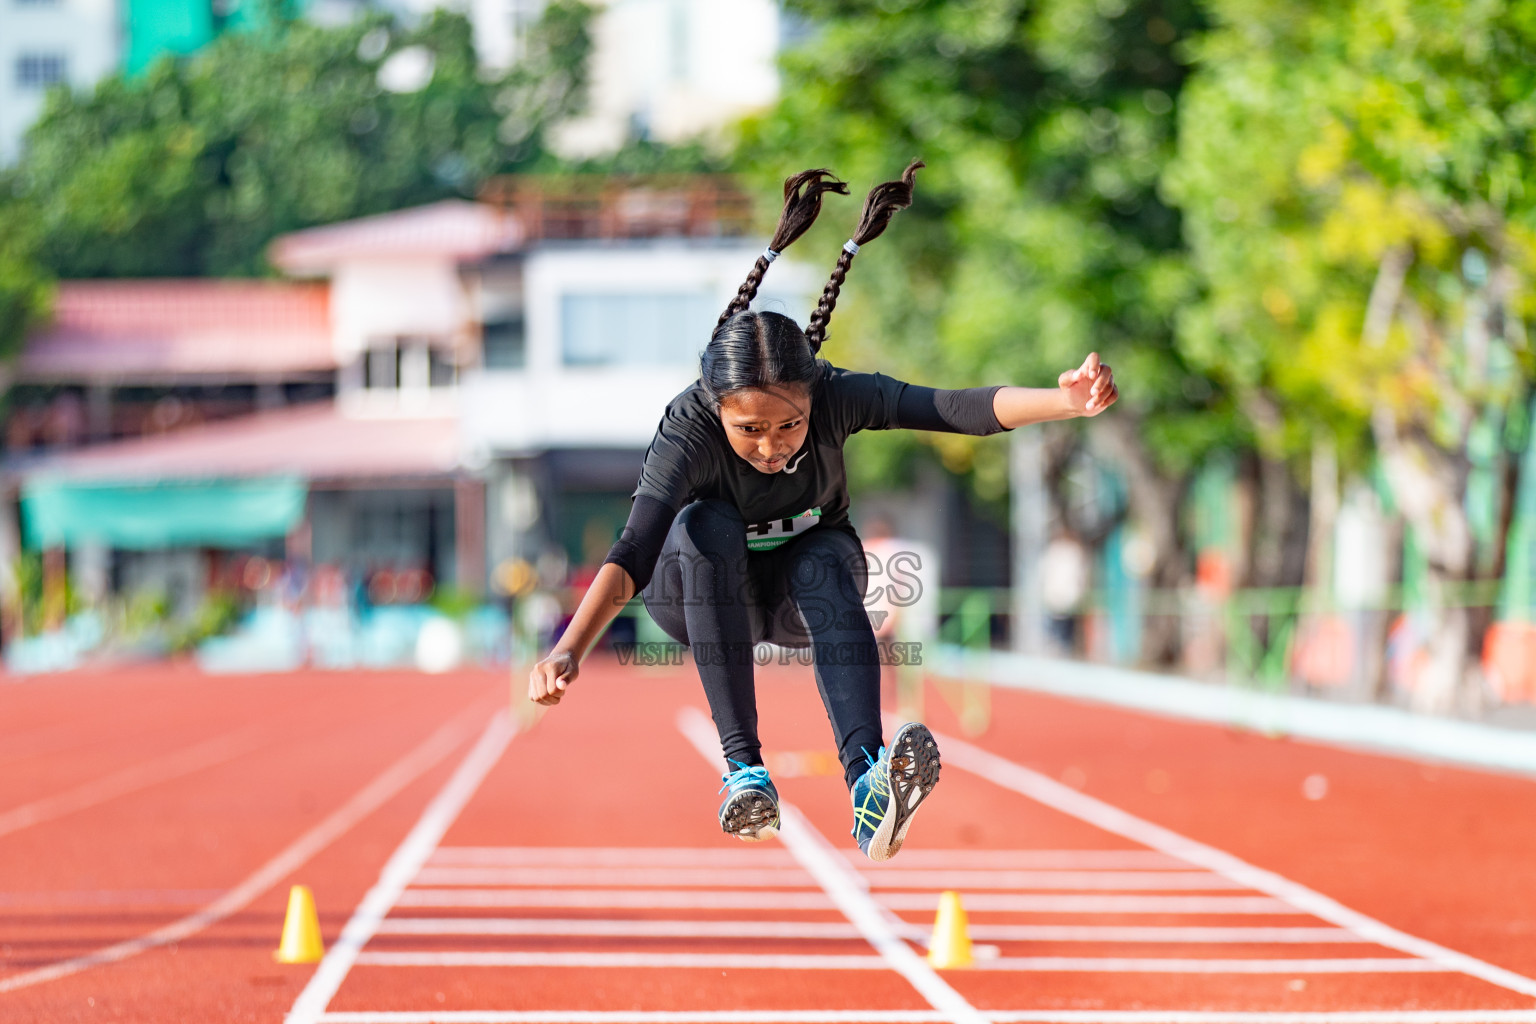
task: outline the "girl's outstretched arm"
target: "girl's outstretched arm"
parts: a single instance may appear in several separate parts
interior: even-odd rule
[[[627,571],[615,562],[602,565],[580,602],[572,620],[548,656],[537,663],[530,674],[529,699],[540,704],[551,706],[560,702],[569,683],[577,677],[581,658],[637,590]]]
[[[1002,387],[993,396],[993,411],[1001,425],[1008,429],[1035,423],[1085,416],[1095,416],[1117,400],[1118,394],[1110,366],[1100,363],[1097,353],[1090,353],[1080,368],[1061,373],[1056,389],[1045,388]]]

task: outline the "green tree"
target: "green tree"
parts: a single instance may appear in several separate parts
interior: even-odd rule
[[[1095,349],[1113,366],[1123,394],[1118,408],[1093,421],[1086,434],[1127,470],[1132,515],[1147,530],[1156,550],[1153,585],[1172,587],[1188,581],[1189,565],[1176,513],[1191,474],[1213,449],[1246,444],[1243,421],[1208,375],[1189,363],[1174,343],[1173,312],[1192,289],[1177,212],[1159,196],[1158,179],[1175,146],[1175,108],[1187,74],[1181,47],[1205,22],[1190,0],[841,0],[835,4],[792,0],[813,29],[808,42],[782,59],[783,96],[773,112],[744,126],[741,152],[766,182],[801,167],[826,165],[861,187],[889,178],[914,154],[925,158],[916,204],[858,262],[833,323],[833,358],[860,359],[941,387],[1000,381],[1044,386]],[[940,435],[933,442],[950,469],[968,469],[981,495],[1006,494],[1006,445]],[[816,233],[797,247],[798,259],[820,248],[830,268],[839,221],[851,226],[857,211],[830,202]],[[1167,661],[1176,646],[1175,630],[1154,628],[1148,631],[1147,657]]]
[[[1516,440],[1534,367],[1525,327],[1533,312],[1531,283],[1536,264],[1536,3],[1432,0],[1406,7],[1391,0],[1356,0],[1346,3],[1209,0],[1218,27],[1197,43],[1199,69],[1182,102],[1179,156],[1167,175],[1169,191],[1185,211],[1187,233],[1205,291],[1180,324],[1184,356],[1268,415],[1268,444],[1298,452],[1322,443],[1360,467],[1377,456],[1394,499],[1427,556],[1431,601],[1440,608],[1430,678],[1418,697],[1427,709],[1448,709],[1464,684],[1486,623],[1451,605],[1449,588],[1458,581],[1500,573],[1518,463],[1505,463],[1494,540],[1479,560],[1465,498],[1478,433]]]
[[[0,176],[0,367],[4,368],[19,350],[28,331],[46,316],[52,289],[51,279],[39,256],[41,237],[39,227],[29,208],[3,199],[9,183]],[[9,371],[0,369],[0,393],[4,393],[9,377]]]
[[[486,176],[527,167],[545,158],[545,126],[578,110],[583,99],[591,10],[576,0],[552,2],[531,36],[528,57],[506,74],[488,79],[478,65],[466,18],[439,10],[412,29],[375,14],[343,27],[326,27],[271,14],[244,31],[229,32],[190,58],[160,60],[139,78],[109,77],[86,96],[56,89],[30,133],[17,171],[18,201],[34,208],[41,231],[41,259],[59,277],[263,274],[266,244],[282,232],[458,195],[471,195]],[[397,92],[381,84],[381,69],[410,60],[430,70],[428,80]]]

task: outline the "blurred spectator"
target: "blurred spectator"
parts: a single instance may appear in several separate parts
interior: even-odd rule
[[[1050,638],[1061,653],[1077,653],[1078,620],[1088,593],[1089,581],[1088,553],[1081,543],[1063,528],[1057,526],[1042,555],[1040,565],[1044,605],[1048,615]]]

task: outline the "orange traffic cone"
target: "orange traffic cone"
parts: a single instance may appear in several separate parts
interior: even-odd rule
[[[972,967],[973,962],[972,946],[968,931],[967,918],[957,891],[946,891],[941,894],[933,932],[929,946],[928,961],[934,968],[947,969]]]
[[[295,884],[291,889],[279,949],[272,954],[275,960],[282,963],[314,963],[323,959],[324,951],[314,899],[309,887]]]

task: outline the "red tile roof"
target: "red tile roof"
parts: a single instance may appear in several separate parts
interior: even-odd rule
[[[273,266],[298,277],[331,274],[337,264],[348,260],[402,257],[435,257],[459,261],[477,260],[516,248],[523,235],[515,219],[508,213],[490,205],[458,200],[448,200],[424,206],[376,215],[290,233],[275,240],[268,253]]]
[[[86,481],[145,483],[164,480],[225,479],[294,474],[312,481],[380,480],[447,476],[459,463],[458,421],[453,417],[347,417],[330,402],[298,406],[189,428],[163,435],[107,443],[56,456],[26,469],[24,476]]]
[[[336,366],[329,319],[329,293],[326,285],[250,280],[94,280],[60,282],[56,297],[52,324],[29,338],[18,368],[23,380],[70,381],[164,381],[186,376],[271,377],[287,373],[332,371]]]

